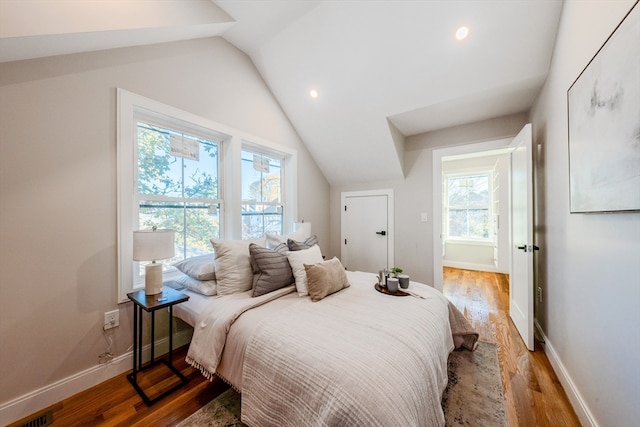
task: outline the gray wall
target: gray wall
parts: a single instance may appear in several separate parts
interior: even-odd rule
[[[116,88],[119,87],[297,150],[299,171],[298,192],[298,214],[311,223],[321,242],[328,242],[329,185],[248,57],[219,37],[191,41],[63,56],[0,64],[0,404],[96,366],[107,345],[102,333],[103,312],[117,308],[116,215]],[[119,305],[121,326],[113,331],[114,343],[112,350],[117,356],[127,352],[131,344],[131,303]]]
[[[544,301],[537,309],[537,319],[547,337],[547,352],[555,361],[554,367],[557,373],[569,379],[593,418],[582,420],[583,424],[594,423],[604,426],[631,426],[640,423],[640,365],[637,358],[640,353],[640,213],[594,214],[569,214],[567,90],[633,4],[633,0],[619,1],[569,1],[565,2],[549,76],[532,110],[533,135],[538,154],[536,187],[537,203],[537,243],[542,248],[538,256],[539,285],[543,287]]]

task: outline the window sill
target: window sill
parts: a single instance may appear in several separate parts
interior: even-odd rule
[[[445,242],[446,244],[474,246],[487,246],[491,247],[494,246],[494,242],[490,240],[478,240],[458,239],[446,239]]]

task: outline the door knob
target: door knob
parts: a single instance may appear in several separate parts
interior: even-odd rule
[[[376,234],[384,236],[386,235],[386,231],[383,230],[381,231],[376,232]]]

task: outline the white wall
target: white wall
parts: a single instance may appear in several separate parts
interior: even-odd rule
[[[340,196],[341,192],[390,188],[394,190],[395,212],[395,265],[401,265],[413,280],[433,285],[433,205],[432,190],[433,186],[432,171],[433,149],[500,139],[515,136],[527,122],[527,117],[523,113],[450,128],[409,137],[406,139],[404,156],[406,178],[403,180],[374,182],[363,184],[332,186],[330,206],[331,234],[330,256],[340,256]],[[428,222],[421,222],[421,212],[428,212]]]
[[[539,285],[543,287],[544,303],[538,307],[537,319],[546,336],[547,351],[584,425],[621,426],[639,425],[640,419],[640,365],[637,358],[640,353],[640,213],[594,214],[569,214],[567,90],[633,4],[633,0],[620,1],[565,1],[557,40],[549,75],[542,91],[532,110],[533,135],[538,154],[536,191],[537,203],[537,243],[541,248],[538,259],[540,277]]]
[[[222,39],[210,38],[191,41],[63,56],[0,64],[0,407],[18,397],[67,379],[97,365],[99,354],[105,351],[107,343],[102,334],[103,313],[117,307],[120,311],[120,327],[115,330],[113,352],[118,356],[127,353],[131,345],[131,304],[116,305],[117,268],[116,253],[116,91],[119,87],[297,150],[298,154],[298,215],[311,223],[321,242],[328,242],[328,184],[248,57]],[[40,409],[26,403],[23,416]],[[1,418],[0,424],[12,421]]]

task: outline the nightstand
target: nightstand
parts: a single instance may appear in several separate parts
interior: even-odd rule
[[[128,379],[147,405],[149,406],[187,383],[187,378],[177,369],[173,365],[173,327],[172,314],[173,306],[188,300],[189,296],[165,286],[161,294],[151,295],[146,295],[144,290],[126,294],[133,303],[133,372],[127,375]],[[138,383],[137,374],[155,365],[160,362],[164,363],[180,380],[180,382],[153,399],[149,398]],[[155,333],[155,311],[169,307],[169,347],[168,358],[160,358],[156,361],[154,355]],[[143,367],[142,358],[142,326],[143,310],[150,313],[151,317],[150,362]]]

